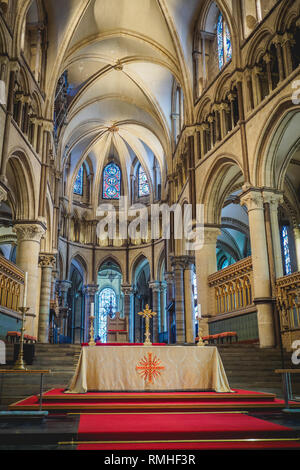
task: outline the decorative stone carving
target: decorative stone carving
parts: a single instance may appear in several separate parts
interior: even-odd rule
[[[43,237],[45,233],[46,227],[41,224],[37,223],[19,223],[14,225],[13,230],[17,235],[18,241],[18,242],[27,241],[34,241],[38,243],[40,243],[41,238]]]
[[[241,196],[240,201],[241,205],[246,205],[248,212],[252,210],[263,210],[263,197],[260,191],[258,190],[253,189]]]
[[[56,259],[52,254],[40,254],[39,260],[39,264],[42,268],[46,267],[53,268],[55,267]]]

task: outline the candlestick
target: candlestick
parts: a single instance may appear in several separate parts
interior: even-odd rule
[[[19,310],[22,314],[22,320],[21,335],[20,339],[18,357],[14,365],[13,369],[16,370],[27,370],[24,363],[23,358],[24,339],[25,323],[26,315],[29,310],[29,308],[25,307],[19,307]]]
[[[90,314],[90,316],[94,316],[94,303],[91,303]]]
[[[26,308],[27,298],[27,288],[28,276],[28,272],[25,272],[24,281],[24,285],[23,302],[23,307]]]

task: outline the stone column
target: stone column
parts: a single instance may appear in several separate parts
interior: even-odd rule
[[[39,278],[39,261],[40,241],[45,232],[46,228],[44,224],[34,221],[36,222],[30,222],[16,223],[13,228],[14,232],[16,232],[18,244],[17,251],[16,263],[23,271],[28,273],[27,300],[27,306],[30,308],[29,313],[37,315],[34,320],[30,317],[26,320],[25,329],[26,333],[33,336],[37,336],[38,326],[38,310],[39,294],[38,290]]]
[[[300,230],[299,226],[294,226],[293,229],[295,245],[296,254],[297,262],[297,268],[299,272],[300,270]]]
[[[195,329],[194,306],[194,301],[192,285],[193,283],[193,270],[194,260],[186,256],[186,264],[184,272],[184,296],[185,314],[186,336],[186,342],[193,344],[195,343]]]
[[[173,271],[174,273],[175,295],[175,305],[176,327],[176,343],[185,343],[185,323],[184,300],[184,286],[183,273],[185,265],[184,257],[174,257],[172,260]]]
[[[70,312],[68,304],[68,292],[72,285],[71,281],[66,280],[62,280],[58,282],[58,286],[61,298],[61,305],[58,324],[59,331],[58,332],[58,337],[60,333],[61,334],[67,337],[68,316]]]
[[[129,342],[134,342],[134,323],[132,313],[132,299],[134,291],[132,286],[130,285],[132,284],[122,284],[122,291],[124,295],[124,317],[128,319],[129,337]]]
[[[197,284],[197,290],[198,304],[201,304],[201,309],[202,315],[214,314],[214,303],[211,302],[210,291],[208,284],[208,276],[217,271],[216,247],[217,239],[221,232],[219,228],[215,226],[206,226],[204,229],[204,238],[203,247],[195,252]]]
[[[160,306],[160,283],[157,281],[151,281],[153,282],[149,282],[149,288],[152,289],[152,311],[157,313],[156,314],[152,319],[151,321],[152,323],[152,327],[153,335],[151,339],[152,344],[153,343],[158,343],[159,333],[161,330]]]
[[[162,332],[166,332],[168,328],[167,323],[166,304],[167,286],[167,282],[163,281],[160,284],[160,298],[161,326],[161,330]]]
[[[275,337],[273,311],[271,293],[271,288],[269,266],[265,225],[264,214],[263,197],[260,191],[256,189],[249,189],[240,199],[242,205],[246,205],[248,211],[253,271],[254,302],[257,307],[257,313],[260,347],[275,347]]]
[[[52,270],[55,265],[55,257],[51,254],[40,254],[39,263],[41,270],[41,280],[40,303],[39,313],[38,334],[38,341],[42,343],[49,343],[49,322],[50,304],[51,288],[52,274]]]
[[[269,204],[270,214],[270,218],[272,238],[273,251],[274,263],[275,274],[276,278],[283,277],[283,271],[282,256],[281,247],[280,230],[278,220],[278,208],[279,204],[283,202],[283,195],[272,191],[264,191],[263,194],[264,202]]]
[[[15,83],[19,69],[19,65],[16,61],[10,63],[10,74],[8,92],[6,112],[6,116],[4,130],[2,152],[0,171],[0,176],[1,180],[5,183],[7,182],[6,173],[7,164],[8,160],[8,153],[9,137],[11,122],[12,122],[14,103],[14,93]]]
[[[95,310],[95,296],[98,290],[98,285],[96,284],[87,284],[89,285],[85,285],[83,290],[85,298],[85,305],[84,326],[84,337],[86,342],[89,341],[89,331],[90,325],[89,318],[91,314],[91,304],[94,303],[94,308]],[[96,317],[96,311],[94,310],[95,314]],[[96,327],[95,329],[95,334],[96,332]]]

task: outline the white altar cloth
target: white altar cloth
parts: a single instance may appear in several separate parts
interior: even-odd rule
[[[216,347],[180,346],[166,346],[88,346],[82,348],[74,375],[70,382],[66,393],[85,393],[91,391],[157,391],[184,390],[188,391],[205,390],[211,390],[217,392],[231,392],[222,361]]]

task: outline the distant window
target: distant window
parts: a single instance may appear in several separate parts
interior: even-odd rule
[[[73,190],[74,194],[81,195],[83,194],[83,166],[81,166],[79,170],[75,181]]]
[[[117,304],[117,300],[115,291],[111,288],[107,287],[102,290],[99,294],[98,312],[97,319],[97,327],[96,336],[100,337],[100,341],[105,343],[107,339],[107,320],[109,313],[116,313]]]
[[[103,199],[119,199],[121,192],[121,172],[119,166],[114,163],[110,163],[103,169]]]
[[[141,165],[139,166],[138,175],[138,193],[139,197],[141,197],[146,196],[150,194],[150,191],[148,179],[146,174]]]
[[[232,58],[232,47],[230,33],[229,29],[223,17],[222,13],[220,13],[218,18],[217,25],[217,42],[218,54],[219,70]]]
[[[282,229],[281,233],[283,249],[284,261],[285,275],[287,275],[291,274],[292,270],[291,269],[291,260],[290,255],[289,242],[288,231],[287,226],[283,226]]]

